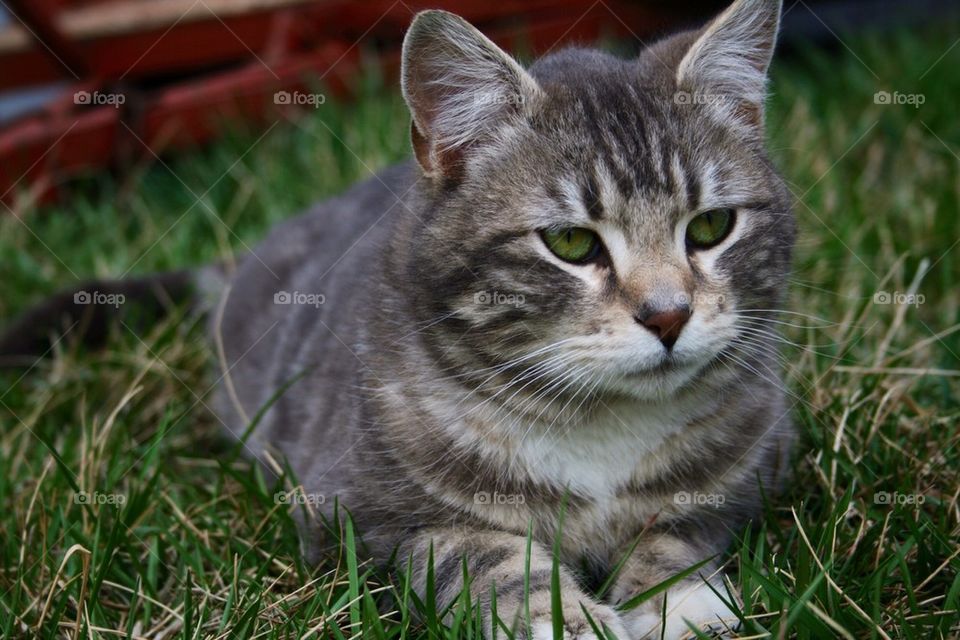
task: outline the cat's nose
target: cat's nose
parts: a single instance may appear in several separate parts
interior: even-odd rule
[[[683,328],[692,314],[689,306],[681,305],[670,309],[644,313],[636,317],[638,322],[654,334],[669,351],[675,344]]]

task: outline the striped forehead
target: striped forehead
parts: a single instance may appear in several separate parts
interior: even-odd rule
[[[640,188],[633,184],[627,185],[622,176],[623,167],[617,167],[600,159],[578,170],[559,177],[549,192],[560,207],[572,216],[571,222],[592,226],[617,226],[631,238],[642,234],[659,221],[670,224],[691,211],[696,211],[702,203],[714,199],[716,167],[712,165],[698,166],[685,160],[679,150],[675,149],[664,154],[665,161],[657,167],[656,181]]]

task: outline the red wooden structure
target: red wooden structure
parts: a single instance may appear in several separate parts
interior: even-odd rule
[[[0,125],[0,200],[10,201],[18,194],[51,197],[69,178],[102,168],[124,166],[137,155],[157,153],[211,140],[231,118],[262,123],[273,111],[297,106],[277,103],[276,92],[304,91],[319,82],[335,94],[348,95],[362,50],[376,50],[389,77],[396,73],[402,36],[414,12],[426,8],[442,8],[459,13],[504,46],[541,52],[569,40],[590,42],[600,37],[645,38],[682,18],[689,18],[690,10],[670,10],[664,3],[621,0],[429,0],[368,0],[360,3],[337,0],[6,0],[15,15],[0,33],[0,93],[48,83],[63,83],[58,96],[35,111]],[[709,12],[717,3],[700,3],[698,14]]]

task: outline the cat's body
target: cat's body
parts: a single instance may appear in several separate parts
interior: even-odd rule
[[[739,0],[706,29],[669,38],[628,61],[590,50],[570,49],[546,56],[526,71],[465,22],[443,11],[420,14],[404,44],[403,90],[412,111],[415,162],[390,169],[278,228],[238,266],[211,318],[211,333],[223,360],[215,414],[237,438],[266,409],[245,447],[257,459],[286,459],[307,496],[323,496],[320,511],[329,516],[335,502],[348,509],[375,559],[410,559],[420,586],[432,545],[441,605],[458,595],[465,557],[475,593],[485,604],[495,584],[500,617],[514,625],[522,609],[526,531],[534,533],[529,582],[532,638],[550,638],[550,555],[562,506],[566,505],[561,544],[563,610],[569,637],[593,637],[580,605],[622,638],[660,637],[661,597],[622,615],[610,607],[717,553],[759,508],[761,488],[775,489],[792,435],[776,355],[776,311],[782,304],[794,232],[788,192],[763,151],[763,86],[779,19],[778,0]],[[709,565],[668,591],[665,638],[679,637],[693,623],[733,622],[726,605],[703,581],[727,593]],[[588,597],[583,581],[607,573],[630,552],[606,605]],[[302,541],[311,556],[325,543],[319,526],[305,520]]]
[[[275,229],[244,261],[232,278],[222,318],[213,316],[211,331],[223,337],[228,368],[221,384],[216,413],[237,437],[257,412],[268,406],[246,448],[257,458],[267,450],[286,458],[306,493],[323,496],[328,516],[336,498],[353,512],[370,545],[388,557],[401,532],[440,523],[490,525],[524,533],[532,516],[544,541],[551,540],[561,500],[568,501],[563,540],[571,562],[585,560],[608,567],[645,524],[669,525],[698,505],[677,504],[677,494],[723,495],[724,508],[705,503],[695,509],[708,521],[729,519],[729,535],[757,504],[756,470],[771,489],[789,443],[790,423],[771,361],[753,373],[720,366],[709,368],[695,384],[663,400],[640,400],[617,394],[585,399],[576,395],[541,394],[543,386],[518,384],[505,393],[501,383],[465,384],[439,355],[420,346],[421,333],[431,324],[406,277],[403,246],[411,233],[423,232],[423,203],[414,188],[416,168],[408,163],[390,169]],[[504,412],[497,400],[517,405],[540,399],[520,417]],[[276,295],[285,293],[304,302],[275,302]],[[322,541],[306,539],[305,546],[314,550]],[[485,381],[492,372],[484,368],[478,378]],[[367,279],[370,272],[391,275]],[[487,292],[477,281],[476,294]]]
[[[229,381],[217,406],[233,433],[242,433],[249,417],[270,404],[248,446],[255,455],[267,448],[287,459],[307,495],[323,495],[328,513],[336,499],[349,509],[374,556],[385,560],[396,548],[421,571],[432,540],[442,598],[456,596],[464,555],[474,572],[473,592],[483,594],[487,581],[497,582],[501,612],[516,613],[526,532],[530,524],[542,554],[551,547],[563,501],[562,562],[603,576],[644,533],[612,597],[622,600],[720,551],[758,506],[760,483],[774,489],[789,444],[790,428],[772,345],[722,357],[737,331],[723,313],[735,305],[771,319],[782,293],[793,230],[786,191],[763,154],[761,136],[704,115],[692,119],[677,100],[675,78],[657,67],[676,68],[700,34],[677,36],[628,62],[589,50],[566,50],[540,60],[517,81],[517,100],[498,94],[503,104],[525,110],[523,123],[484,123],[484,129],[450,136],[489,135],[489,143],[451,142],[466,150],[444,166],[443,146],[432,147],[426,115],[436,104],[416,78],[417,68],[408,62],[406,94],[415,115],[414,141],[420,163],[393,168],[276,230],[238,269],[215,328],[223,337]],[[556,354],[581,333],[620,350],[626,329],[591,305],[645,304],[662,281],[695,301],[693,314],[665,362],[646,363],[649,353],[637,353],[638,373],[625,372],[595,344],[577,344],[587,364]],[[551,224],[550,209],[601,229],[610,263],[596,299],[583,300],[577,271],[551,259],[533,230]],[[669,241],[677,216],[726,203],[741,205],[751,225],[718,256],[705,256],[691,269],[669,253]],[[429,41],[473,37],[468,28],[444,14],[425,14],[417,59],[430,59]],[[703,588],[679,612],[700,622],[726,610]],[[659,612],[653,604],[626,617],[628,637],[657,631]],[[548,559],[534,565],[534,618],[543,617]],[[586,632],[575,601],[590,601],[567,575],[573,634]],[[444,83],[447,93],[484,79],[482,70]],[[483,102],[453,114],[461,118],[496,118]],[[611,611],[591,604],[598,618],[615,628],[619,621]],[[311,550],[322,544],[321,534],[307,526],[304,543]],[[731,273],[720,284],[707,273],[719,261]],[[668,625],[668,637],[686,629],[678,613]],[[307,304],[274,304],[283,291]]]

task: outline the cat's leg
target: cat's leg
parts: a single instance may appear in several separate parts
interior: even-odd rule
[[[463,587],[463,559],[466,558],[471,597],[484,609],[484,629],[486,638],[493,638],[490,610],[492,586],[496,591],[497,616],[508,629],[513,629],[518,640],[552,640],[551,595],[552,560],[550,552],[535,541],[531,547],[529,577],[529,600],[530,630],[526,626],[525,593],[526,538],[504,532],[449,528],[424,531],[408,544],[401,547],[402,557],[412,561],[414,585],[421,598],[425,591],[427,562],[432,541],[433,549],[435,581],[438,608],[445,607],[459,596]],[[621,640],[630,639],[616,613],[611,607],[597,602],[583,591],[565,567],[560,568],[560,581],[565,631],[564,638],[572,640],[595,640],[595,635],[580,605],[586,608],[598,628],[605,626]],[[507,634],[500,628],[496,637],[505,638]]]
[[[672,639],[694,637],[688,626],[687,620],[695,627],[721,633],[738,628],[738,619],[725,602],[733,602],[733,597],[728,592],[721,573],[708,563],[695,574],[669,588],[666,593],[666,612],[662,594],[620,614],[630,637],[635,639],[654,638]],[[622,568],[611,594],[611,603],[622,603],[709,557],[709,552],[674,535],[657,533],[644,535]]]

